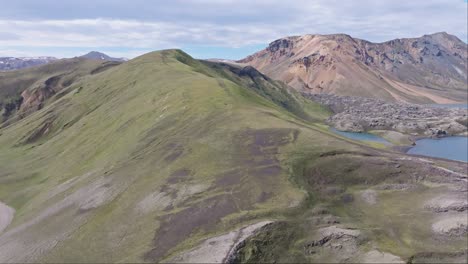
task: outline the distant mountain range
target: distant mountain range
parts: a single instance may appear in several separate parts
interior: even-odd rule
[[[57,60],[57,58],[53,57],[0,57],[0,71],[16,70],[19,69],[46,64],[53,61]]]
[[[452,35],[442,32],[415,38],[397,39],[381,43],[374,43],[343,34],[323,35],[309,35],[286,37],[274,41],[265,49],[236,62],[253,66],[273,79],[281,80],[298,90],[305,93],[332,93],[341,95],[371,97],[383,99],[389,101],[403,101],[421,103],[450,103],[466,101],[467,83],[467,44]]]
[[[40,65],[47,64],[54,61],[59,60],[59,59],[55,57],[45,56],[39,57],[0,57],[0,71],[6,71],[22,69]],[[124,58],[117,58],[111,57],[103,53],[95,51],[92,51],[88,53],[78,57],[83,58],[107,61],[112,61],[121,62],[129,60]]]
[[[281,80],[299,91],[307,94],[328,93],[350,96],[357,96],[377,98],[389,101],[400,101],[418,103],[446,103],[467,102],[467,44],[452,35],[442,32],[415,38],[396,39],[381,43],[374,43],[343,34],[291,36],[275,40],[265,49],[238,61],[219,59],[211,59],[211,61],[252,66],[273,79]],[[0,61],[0,71],[16,70],[49,63],[59,59],[52,57],[2,57]],[[92,51],[79,58],[107,61],[122,62],[128,59],[111,57],[101,52]]]

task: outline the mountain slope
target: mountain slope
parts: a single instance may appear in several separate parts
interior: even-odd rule
[[[22,69],[45,64],[46,64],[54,61],[58,59],[54,57],[0,57],[0,71],[5,71]]]
[[[302,92],[311,93],[334,93],[340,95],[373,97],[391,101],[403,101],[421,103],[443,103],[462,102],[466,101],[467,85],[467,44],[455,37],[446,33],[438,33],[417,38],[398,39],[380,43],[373,43],[342,34],[328,35],[309,35],[289,37],[274,41],[265,49],[237,62],[253,66],[274,79],[282,80]]]
[[[5,126],[10,123],[16,118],[21,118],[43,107],[46,102],[53,96],[60,97],[67,92],[67,88],[80,78],[98,73],[119,64],[115,62],[107,62],[79,58],[63,59],[52,62],[48,64],[32,68],[0,73],[0,122],[9,121],[1,125]]]
[[[16,211],[12,221],[0,235],[0,262],[193,262],[196,258],[221,260],[236,259],[273,262],[336,261],[333,256],[346,256],[350,262],[361,262],[374,247],[404,260],[422,252],[458,253],[466,244],[466,236],[455,236],[442,245],[432,235],[431,225],[441,217],[453,216],[427,211],[424,206],[427,197],[457,192],[453,188],[465,164],[439,160],[436,165],[450,168],[451,172],[411,157],[401,158],[402,154],[378,150],[339,137],[331,133],[321,124],[329,112],[279,83],[271,80],[252,68],[198,61],[178,50],[167,50],[147,54],[78,81],[69,86],[70,92],[36,112],[0,130],[0,202]],[[358,243],[343,246],[343,250],[325,245],[317,254],[312,254],[313,248],[303,247],[318,239],[326,226],[330,243],[340,242],[336,232],[362,232]],[[375,189],[380,199],[375,207],[362,202],[360,192],[383,184],[408,184],[416,187],[410,191]],[[394,199],[412,199],[412,206],[394,207]],[[244,244],[235,244],[252,229],[260,229]],[[255,244],[256,235],[268,236],[263,244]],[[383,205],[390,214],[373,214]],[[405,238],[394,244],[395,236]],[[405,217],[411,209],[413,218]]]

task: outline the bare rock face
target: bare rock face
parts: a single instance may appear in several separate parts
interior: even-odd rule
[[[44,101],[52,96],[55,92],[54,90],[49,88],[50,87],[39,87],[36,89],[30,90],[26,90],[21,93],[21,97],[23,98],[23,103],[21,104],[20,111],[25,112],[31,112],[33,111],[41,108]]]
[[[425,208],[432,211],[437,212],[446,212],[453,211],[462,212],[468,210],[468,203],[467,198],[465,193],[455,193],[457,194],[445,195],[439,196],[432,199],[426,203]]]
[[[20,113],[27,114],[42,108],[44,102],[66,86],[63,81],[63,75],[57,75],[46,79],[46,80],[37,84],[37,85],[25,90],[21,93],[22,101],[20,108]]]
[[[468,218],[466,213],[455,213],[451,214],[445,214],[437,221],[432,225],[432,229],[435,234],[446,237],[460,237],[466,235],[468,232]]]
[[[274,79],[282,80],[298,90],[307,93],[330,93],[342,95],[372,97],[392,101],[450,103],[456,101],[466,101],[467,81],[467,45],[456,37],[445,33],[436,33],[417,38],[397,39],[381,43],[373,43],[343,34],[323,35],[308,35],[288,37],[274,41],[265,49],[238,61],[252,66]]]
[[[340,262],[348,260],[352,257],[359,252],[359,246],[364,240],[360,230],[351,229],[343,228],[335,226],[327,226],[329,227],[320,228],[317,232],[319,236],[317,240],[310,241],[304,245],[304,249],[306,254],[310,255],[321,254],[329,254],[335,256],[336,260]]]

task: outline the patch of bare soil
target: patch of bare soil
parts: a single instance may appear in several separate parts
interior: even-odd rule
[[[125,189],[127,183],[117,183],[113,177],[101,177],[79,188],[75,191],[64,198],[52,204],[27,221],[0,234],[0,263],[9,262],[21,263],[28,262],[36,262],[39,257],[45,254],[59,243],[65,239],[85,222],[90,213],[93,209],[106,204],[114,199],[120,193]]]
[[[426,203],[425,208],[435,212],[442,212],[455,211],[462,212],[468,210],[468,205],[467,194],[458,192],[460,193],[453,193],[449,194],[441,195],[432,199]]]
[[[401,258],[392,254],[375,250],[371,250],[364,255],[361,260],[361,263],[405,263]]]
[[[15,210],[12,208],[1,202],[0,203],[0,233],[2,233],[8,226],[12,221],[14,216]]]
[[[374,190],[366,190],[362,192],[361,191],[361,196],[363,200],[367,203],[371,205],[373,205],[377,203],[377,192]]]
[[[243,227],[225,234],[208,239],[195,248],[185,252],[168,261],[168,263],[224,263],[226,259],[230,256],[236,247],[236,246],[249,237],[260,228],[272,222],[270,221],[263,221],[258,223]]]
[[[447,237],[459,237],[468,234],[468,215],[464,212],[462,213],[449,213],[444,214],[432,225],[432,229],[435,234]]]

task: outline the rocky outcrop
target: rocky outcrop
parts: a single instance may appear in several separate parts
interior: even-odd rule
[[[322,251],[326,251],[330,254],[335,256],[337,261],[341,262],[349,260],[352,256],[359,252],[359,246],[363,241],[361,231],[353,229],[342,228],[335,226],[330,226],[328,227],[320,228],[317,232],[319,236],[317,240],[309,241],[304,245],[305,255],[313,255],[318,253]]]
[[[426,203],[425,208],[434,212],[438,212],[438,213],[451,211],[462,212],[468,210],[468,202],[467,197],[465,193],[458,193],[460,194],[443,195],[436,197],[432,199]]]
[[[458,213],[454,214],[446,214],[441,217],[438,221],[432,224],[432,229],[435,234],[440,236],[447,237],[460,237],[466,235],[468,232],[468,219],[466,213]]]
[[[465,135],[467,130],[466,121],[468,117],[468,110],[460,108],[452,108],[436,107],[428,105],[420,105],[405,103],[391,103],[376,99],[320,94],[308,95],[307,93],[305,96],[330,108],[335,114],[328,118],[327,122],[332,126],[341,131],[361,132],[371,130],[388,130],[397,131],[404,134],[418,135],[430,137],[440,137],[454,135]]]
[[[24,90],[21,94],[23,104],[22,102],[20,109],[23,113],[28,113],[42,108],[44,101],[52,96],[56,93],[54,89],[53,89],[49,86],[42,86],[38,87],[34,88],[36,89],[28,90]]]
[[[417,38],[397,39],[381,43],[374,43],[349,36],[344,34],[322,35],[309,35],[286,37],[274,41],[265,49],[238,61],[253,66],[271,78],[283,81],[300,91],[307,93],[329,93],[352,96],[360,96],[380,98],[391,101],[450,103],[456,101],[466,101],[467,81],[467,45],[456,37],[443,32],[424,36]]]

